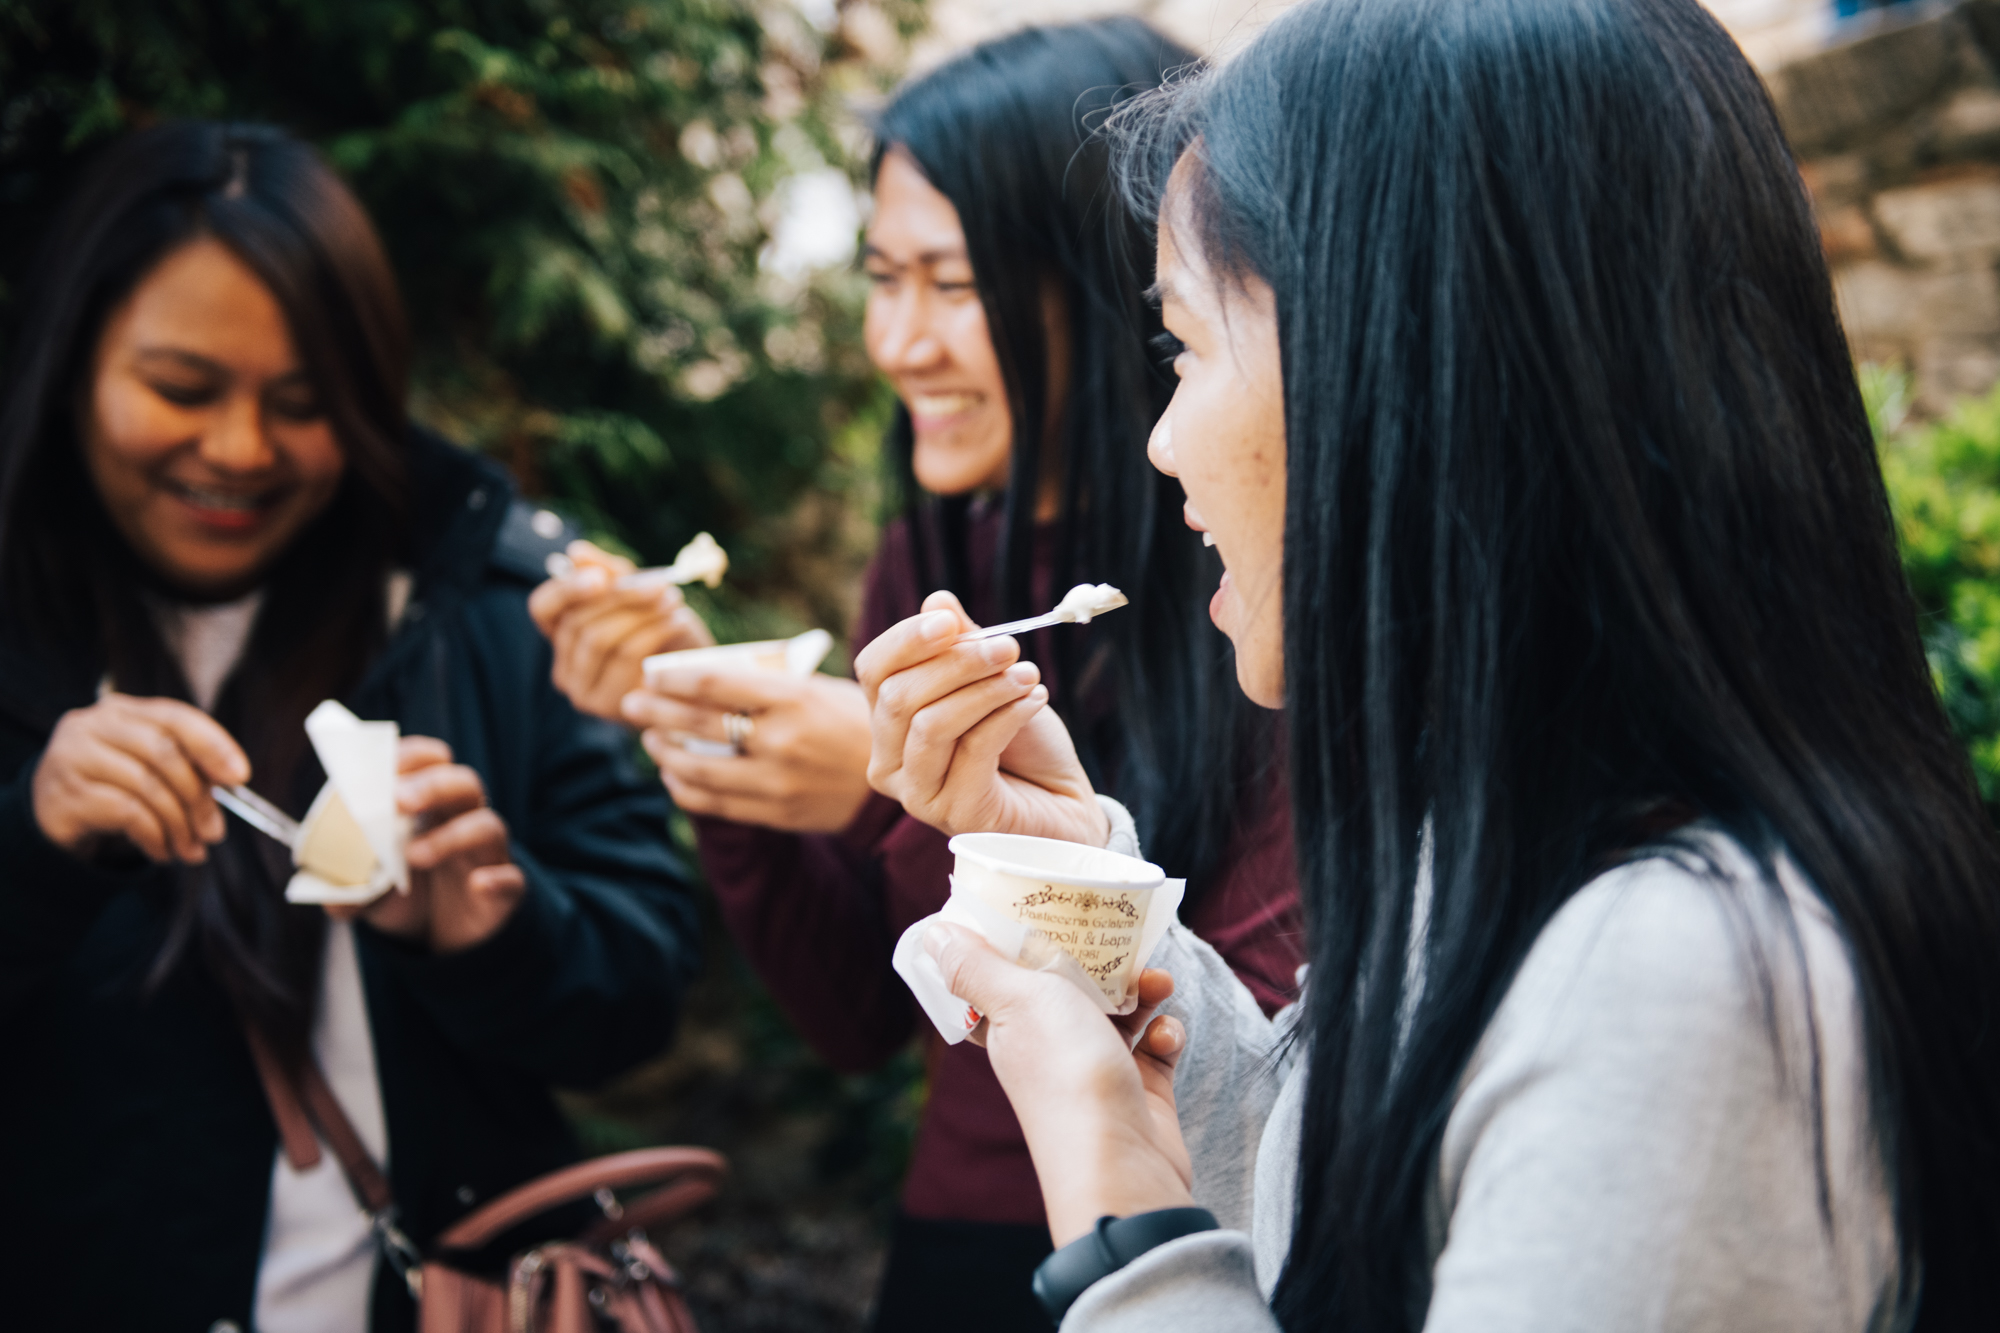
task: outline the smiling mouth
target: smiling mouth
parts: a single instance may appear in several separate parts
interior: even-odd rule
[[[262,512],[275,504],[280,495],[280,491],[269,489],[250,492],[242,492],[204,487],[169,479],[162,484],[169,493],[195,509],[239,522],[253,520]]]
[[[911,393],[906,400],[910,413],[917,419],[934,421],[948,419],[970,411],[982,402],[983,395],[971,393],[931,394]]]

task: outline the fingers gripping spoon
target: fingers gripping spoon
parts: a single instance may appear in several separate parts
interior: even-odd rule
[[[1074,586],[1053,610],[1043,615],[974,630],[961,635],[956,641],[961,643],[1020,633],[1061,623],[1087,624],[1096,616],[1128,604],[1128,599],[1120,590],[1107,584],[1092,585],[1082,584]]]

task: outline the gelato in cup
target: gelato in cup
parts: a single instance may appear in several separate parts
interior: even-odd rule
[[[934,922],[943,921],[975,930],[1004,957],[1032,969],[1052,972],[1080,988],[1105,1014],[1127,1014],[1137,1008],[1137,977],[1177,914],[1185,882],[1166,878],[1160,868],[1139,859],[1072,842],[1006,834],[959,834],[948,844],[955,857],[950,896],[941,912],[910,925],[897,944],[892,962],[947,1043],[961,1041],[976,1031],[984,1018],[963,1000],[951,994],[936,963],[923,948],[923,934]]]

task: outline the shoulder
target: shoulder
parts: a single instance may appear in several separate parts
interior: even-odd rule
[[[1761,861],[1739,842],[1713,827],[1697,825],[1677,843],[1602,874],[1574,895],[1543,928],[1501,1006],[1513,1023],[1584,1009],[1620,1015],[1621,1024],[1706,1019],[1731,1023],[1753,1005],[1761,1013],[1765,983],[1851,989],[1851,970],[1841,933],[1817,895],[1782,851]]]
[[[537,584],[549,577],[548,559],[565,551],[570,542],[582,536],[581,530],[554,510],[508,492],[505,509],[488,557],[489,569],[516,581]]]
[[[1470,1060],[1448,1117],[1436,1180],[1434,1317],[1439,1328],[1530,1326],[1504,1314],[1534,1308],[1534,1327],[1612,1327],[1669,1326],[1862,1327],[1893,1272],[1894,1237],[1871,1118],[1860,1006],[1842,932],[1783,853],[1760,861],[1719,831],[1697,828],[1677,847],[1612,870],[1582,888],[1543,928]]]

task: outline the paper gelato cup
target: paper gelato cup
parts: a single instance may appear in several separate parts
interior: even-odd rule
[[[1001,911],[1011,919],[1036,930],[1077,962],[1113,1005],[1122,1005],[1137,975],[1141,932],[1165,875],[1159,867],[1137,859],[1076,843],[1015,835],[986,833],[958,835],[948,844],[955,857],[953,891]]]
[[[983,1015],[950,992],[936,963],[923,948],[923,934],[934,922],[945,921],[975,930],[1001,955],[1025,967],[1059,975],[1090,997],[1107,1014],[1128,1014],[1137,1007],[1137,976],[1176,917],[1185,881],[1166,878],[1160,868],[1135,858],[1066,841],[988,833],[958,835],[949,845],[956,858],[950,895],[941,911],[912,924],[898,941],[892,963],[943,1038],[953,1044],[979,1031]]]
[[[682,650],[650,656],[643,661],[644,677],[649,687],[653,686],[657,674],[665,670],[692,667],[737,672],[772,671],[798,676],[808,675],[818,668],[832,647],[832,636],[824,629],[813,629],[792,638]]]
[[[394,721],[363,721],[331,699],[320,704],[305,721],[305,728],[328,779],[305,817],[293,858],[298,871],[287,885],[286,899],[294,903],[355,905],[369,902],[392,889],[408,891],[409,878],[403,852],[412,830],[410,821],[395,806],[399,728]]]

